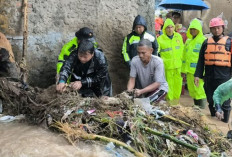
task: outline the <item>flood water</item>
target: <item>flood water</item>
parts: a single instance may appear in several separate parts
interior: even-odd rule
[[[14,122],[4,123],[0,122],[0,157],[108,157],[113,156],[106,152],[103,146],[102,147],[89,145],[89,146],[75,147],[68,143],[66,139],[62,136],[37,126],[30,126],[24,123]]]

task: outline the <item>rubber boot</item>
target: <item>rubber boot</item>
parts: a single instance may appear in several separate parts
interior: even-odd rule
[[[230,116],[230,114],[231,110],[226,110],[222,109],[224,113],[224,119],[221,120],[225,123],[228,123]]]
[[[200,99],[198,100],[199,104],[199,107],[202,109],[204,109],[206,105],[206,99]]]
[[[199,106],[199,100],[193,99],[194,101],[194,105]]]
[[[215,107],[208,105],[210,112],[212,117],[214,117],[216,112],[215,109]]]

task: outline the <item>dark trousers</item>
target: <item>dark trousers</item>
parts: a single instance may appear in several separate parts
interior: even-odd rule
[[[214,91],[216,90],[218,86],[225,82],[229,80],[230,79],[215,79],[207,77],[206,76],[204,80],[205,84],[204,82],[204,87],[207,98],[207,100],[209,104],[209,108],[211,115],[211,116],[215,116],[215,112],[216,112],[215,110],[213,98]],[[228,121],[229,117],[228,118],[231,108],[230,103],[230,99],[226,100],[222,105],[222,109],[225,115],[224,116],[224,120],[222,121]]]

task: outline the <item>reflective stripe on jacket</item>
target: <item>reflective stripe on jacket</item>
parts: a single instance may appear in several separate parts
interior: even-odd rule
[[[226,50],[225,48],[226,42],[228,38],[228,36],[224,36],[217,42],[216,43],[212,37],[208,39],[207,46],[207,48],[204,55],[205,57],[205,65],[209,65],[224,66],[231,67],[231,52]]]
[[[142,39],[140,38],[145,39],[147,39],[152,42],[153,50],[154,48],[153,55],[157,55],[157,51],[158,47],[157,44],[154,43],[157,42],[155,37],[149,33],[147,32],[144,33],[142,37],[139,36],[135,33],[133,32],[130,34],[126,37],[125,37],[123,45],[122,52],[124,59],[126,62],[130,61],[133,57],[137,55],[137,46],[139,42]]]
[[[190,24],[189,29],[188,27],[187,34],[188,40],[186,41],[183,53],[182,71],[184,73],[189,73],[194,74],[195,72],[198,60],[200,51],[203,43],[205,41],[206,37],[205,38],[202,31],[202,27],[200,22],[198,19],[194,19]],[[199,32],[195,38],[194,39],[190,32],[190,29],[195,29],[199,31]]]
[[[159,51],[160,55],[164,62],[165,70],[172,69],[181,68],[182,62],[183,47],[183,43],[182,36],[178,33],[174,32],[173,38],[171,40],[166,34],[162,34],[158,39],[159,47]]]

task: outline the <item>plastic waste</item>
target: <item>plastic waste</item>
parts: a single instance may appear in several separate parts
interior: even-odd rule
[[[197,134],[192,131],[194,130],[189,130],[186,132],[186,136],[187,135],[194,138],[195,141],[198,141],[198,135]]]
[[[197,151],[198,157],[210,157],[211,152],[209,148],[209,147],[206,146],[202,148],[198,148]]]
[[[165,112],[161,110],[157,109],[153,109],[152,114],[156,116],[156,119],[158,119],[162,117],[164,114],[165,116]]]
[[[123,156],[113,149],[115,149],[115,146],[113,142],[109,142],[106,146],[106,150],[115,155],[115,157],[123,157]]]
[[[24,119],[25,117],[25,116],[21,114],[22,115],[12,116],[8,115],[0,117],[0,122],[10,122],[16,120]]]
[[[141,106],[146,112],[147,114],[151,114],[151,112],[153,107],[150,103],[150,99],[148,98],[135,98],[134,101],[135,105]]]

